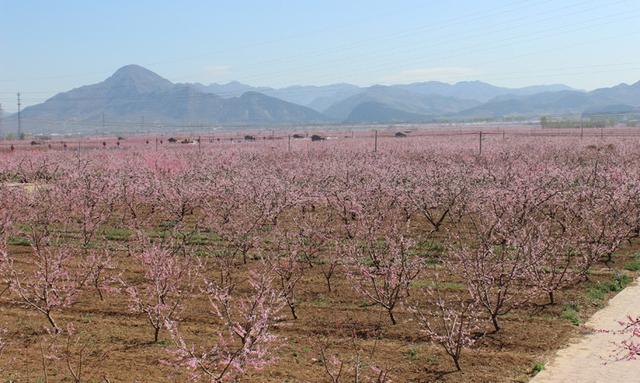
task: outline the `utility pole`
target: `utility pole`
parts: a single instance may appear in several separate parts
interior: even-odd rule
[[[198,136],[198,152],[201,152],[201,136]]]
[[[290,154],[291,150],[291,135],[288,135],[288,151]]]
[[[481,130],[479,133],[479,155],[483,154],[482,153],[482,136],[483,134]]]
[[[21,105],[20,92],[18,92],[17,94],[17,98],[18,116],[18,139],[21,139],[22,132],[21,123]]]
[[[378,140],[378,132],[376,129],[374,132],[374,152],[377,152]]]

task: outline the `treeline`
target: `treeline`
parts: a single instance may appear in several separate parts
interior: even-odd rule
[[[569,128],[603,128],[615,126],[618,122],[617,118],[609,117],[592,117],[587,119],[581,118],[557,118],[546,116],[540,117],[540,124],[542,128],[566,129]]]

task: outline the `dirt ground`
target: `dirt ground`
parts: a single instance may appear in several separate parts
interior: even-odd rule
[[[274,329],[280,344],[277,363],[261,371],[245,375],[240,382],[330,382],[319,359],[321,347],[330,344],[327,353],[336,354],[349,362],[355,355],[354,350],[359,349],[364,370],[373,365],[389,368],[394,382],[527,382],[534,374],[534,365],[548,360],[582,330],[577,324],[585,321],[611,298],[616,292],[598,293],[597,286],[612,281],[615,269],[620,269],[632,259],[639,246],[633,245],[622,250],[609,268],[604,267],[592,273],[589,281],[559,293],[555,306],[538,306],[534,302],[501,318],[503,327],[498,334],[485,337],[464,353],[461,362],[463,372],[456,372],[452,362],[438,345],[427,342],[409,312],[403,306],[397,309],[398,325],[390,325],[386,312],[368,304],[352,291],[343,273],[336,274],[333,291],[328,293],[320,270],[311,269],[300,284],[299,320],[292,320],[287,310],[283,312]],[[93,291],[86,291],[79,303],[57,315],[60,323],[72,323],[78,329],[86,348],[82,382],[135,382],[184,381],[185,377],[161,362],[168,357],[166,350],[171,344],[170,336],[163,330],[160,343],[152,344],[153,332],[144,317],[127,313],[127,302],[121,294],[107,294],[104,301],[98,300]],[[3,337],[9,341],[0,359],[0,369],[4,382],[45,382],[41,351],[47,337],[45,329],[46,321],[41,314],[27,309],[6,292],[0,298],[0,327],[8,330]],[[216,320],[203,296],[195,296],[186,308],[183,327],[191,340],[204,339],[212,335]],[[48,382],[72,382],[63,360],[45,360]],[[440,287],[452,294],[465,288],[455,280]],[[28,255],[29,246],[12,246],[11,253]],[[414,285],[414,290],[431,279],[427,271]],[[125,270],[133,261],[123,254],[119,262]],[[141,272],[132,266],[126,272],[132,275]],[[631,271],[624,271],[632,279],[635,275]]]

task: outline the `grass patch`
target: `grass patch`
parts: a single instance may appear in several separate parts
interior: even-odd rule
[[[418,351],[415,347],[411,347],[410,349],[406,351],[406,354],[409,359],[413,361],[417,360],[418,358]]]
[[[445,290],[461,290],[465,288],[464,284],[455,282],[437,282],[432,280],[426,279],[419,279],[412,282],[411,287],[414,288],[426,288],[428,287],[440,290],[440,289]]]
[[[198,250],[194,251],[193,255],[197,257],[208,257],[212,255],[212,253],[206,250]]]
[[[562,318],[569,321],[575,326],[579,326],[581,323],[581,319],[580,319],[578,306],[575,304],[568,304],[564,306],[564,309],[561,314],[561,318]]]
[[[540,362],[536,362],[533,367],[532,370],[532,372],[534,376],[545,369],[544,363]]]
[[[102,233],[107,240],[114,241],[128,241],[132,234],[131,230],[124,228],[119,228],[111,227],[103,230]]]
[[[629,262],[624,265],[624,269],[630,271],[639,271],[640,269],[640,260],[636,260]]]
[[[633,260],[629,262],[624,265],[624,269],[630,271],[640,271],[640,253],[636,253],[635,255],[634,253],[634,260]]]
[[[10,245],[17,246],[30,246],[31,244],[30,240],[28,238],[16,236],[10,236],[8,239],[7,243]]]
[[[437,241],[432,240],[428,240],[419,243],[414,247],[413,251],[416,256],[426,259],[428,263],[433,264],[439,263],[442,256],[445,250],[444,245]]]
[[[589,288],[587,292],[587,296],[591,301],[595,303],[602,302],[607,295],[612,292],[619,292],[632,282],[632,279],[628,276],[620,273],[616,273],[612,280],[604,282],[598,282],[594,284]]]
[[[209,244],[221,241],[221,239],[218,235],[214,233],[204,232],[197,232],[192,234],[188,238],[187,243],[190,245],[209,245]]]
[[[426,358],[427,363],[428,363],[431,365],[437,365],[439,362],[439,360],[437,356],[435,355],[431,355]]]

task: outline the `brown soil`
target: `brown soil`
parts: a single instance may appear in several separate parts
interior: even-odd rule
[[[332,293],[328,293],[320,270],[316,267],[310,270],[299,286],[299,319],[294,321],[285,309],[274,330],[280,338],[277,363],[261,371],[244,375],[241,382],[329,382],[319,358],[320,349],[327,343],[332,344],[328,352],[350,360],[356,348],[361,350],[365,369],[372,364],[390,368],[394,382],[522,382],[529,381],[535,363],[545,361],[579,332],[580,328],[563,317],[562,312],[570,302],[578,306],[580,319],[585,321],[614,294],[595,301],[586,294],[591,283],[612,280],[613,270],[605,268],[593,273],[590,281],[559,293],[556,305],[540,307],[533,304],[513,311],[501,319],[503,327],[498,334],[485,337],[472,348],[464,352],[461,363],[463,372],[455,372],[453,364],[438,345],[427,342],[409,312],[401,306],[397,311],[398,325],[391,325],[385,312],[374,306],[368,306],[365,301],[353,292],[343,274],[337,272]],[[127,301],[122,294],[107,294],[105,301],[99,301],[91,290],[84,292],[79,303],[57,314],[59,323],[72,323],[80,330],[87,345],[87,354],[83,381],[137,382],[184,381],[185,377],[160,362],[168,357],[166,349],[172,344],[168,334],[163,330],[159,344],[152,344],[153,332],[144,317],[127,314]],[[6,293],[0,297],[0,327],[9,330],[2,337],[9,341],[0,359],[0,369],[4,381],[23,382],[43,381],[41,346],[46,336],[46,321],[42,315],[21,305],[14,296]],[[204,297],[196,295],[188,305],[183,326],[190,339],[205,339],[211,334],[216,322]],[[49,382],[71,382],[66,365],[62,360],[46,362]],[[636,249],[635,245],[623,250],[614,260],[613,268],[621,268]],[[17,255],[28,255],[29,247],[12,246],[11,253]],[[460,285],[453,284],[443,287],[452,293],[462,291]],[[121,263],[126,269],[132,262],[123,253]],[[131,266],[126,274],[140,272]],[[421,281],[429,281],[429,275],[422,275]]]

